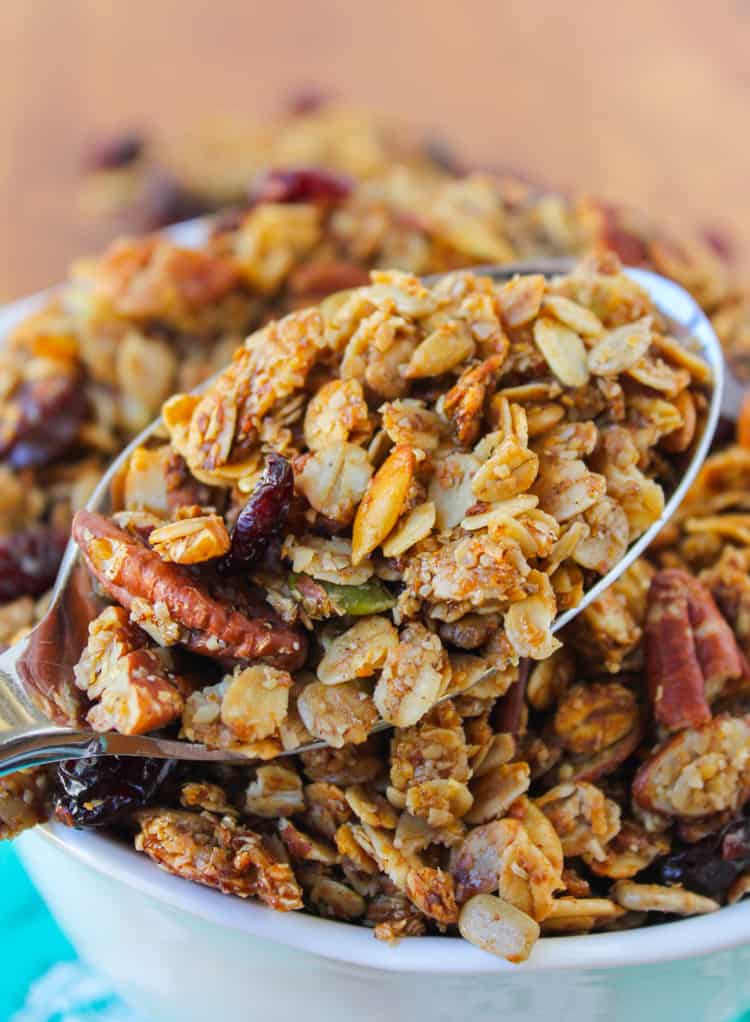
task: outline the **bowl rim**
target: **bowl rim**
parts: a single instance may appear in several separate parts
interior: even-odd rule
[[[256,901],[242,899],[184,880],[158,868],[146,857],[111,836],[91,831],[76,831],[53,821],[23,836],[25,840],[35,835],[89,868],[172,909],[208,923],[348,965],[388,972],[463,975],[497,973],[508,975],[516,972],[618,968],[700,957],[750,943],[750,899],[703,916],[633,930],[576,936],[544,937],[536,944],[528,961],[519,967],[486,953],[460,938],[436,937],[403,938],[395,948],[376,939],[370,929],[353,924],[319,918],[302,912],[280,913]]]

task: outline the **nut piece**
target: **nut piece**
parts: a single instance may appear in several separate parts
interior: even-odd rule
[[[613,376],[632,368],[646,353],[652,341],[651,317],[647,316],[633,323],[629,323],[608,332],[588,354],[588,364],[592,373],[602,376]]]
[[[606,846],[620,830],[620,807],[605,796],[601,790],[589,782],[579,781],[558,785],[536,800],[536,805],[546,815],[558,834],[566,858],[587,854],[594,858],[604,859]]]
[[[377,671],[384,663],[389,650],[398,646],[398,633],[388,618],[379,616],[369,616],[362,618],[346,631],[331,642],[317,668],[318,679],[325,684],[334,685],[359,678],[369,677]]]
[[[86,717],[95,731],[115,730],[123,734],[143,734],[165,726],[180,718],[184,707],[184,695],[190,690],[188,684],[171,672],[169,654],[166,650],[137,649],[121,657],[100,674],[96,686],[97,701]]]
[[[263,659],[279,667],[297,668],[306,657],[306,641],[302,635],[268,615],[262,618],[251,618],[211,597],[184,568],[164,562],[156,553],[143,546],[139,540],[104,517],[93,512],[83,511],[74,516],[73,536],[81,549],[87,564],[109,596],[130,611],[144,606],[150,615],[164,616],[173,626],[173,643],[178,641],[194,652],[214,658],[246,660]]]
[[[589,372],[586,349],[579,334],[553,319],[541,316],[534,324],[534,339],[537,346],[544,356],[551,370],[564,385],[570,387],[583,387],[589,379]]]
[[[464,904],[459,916],[458,925],[462,937],[483,950],[514,963],[520,963],[527,959],[540,933],[539,925],[525,913],[498,897],[488,894],[477,894]]]
[[[409,379],[437,376],[450,371],[473,356],[476,349],[475,343],[467,326],[461,322],[453,321],[441,324],[424,339],[415,350],[404,372],[404,376]]]
[[[108,607],[90,623],[88,641],[74,672],[76,684],[95,704],[86,717],[96,731],[116,730],[124,734],[142,734],[166,725],[179,718],[183,710],[184,698],[190,691],[190,685],[172,672],[170,654],[165,650],[144,649],[148,640],[146,634],[128,619],[127,611],[120,607]]]
[[[5,840],[15,837],[23,831],[44,821],[49,816],[48,793],[48,775],[45,768],[30,768],[0,778],[0,840]]]
[[[401,515],[412,480],[416,461],[413,450],[407,445],[397,445],[372,479],[357,510],[352,531],[352,563],[357,565],[389,535]]]
[[[363,448],[345,441],[334,441],[308,455],[304,455],[295,461],[295,486],[317,512],[336,522],[347,525],[352,519],[356,508],[366,492],[372,476],[372,467]]]
[[[304,430],[305,442],[311,451],[317,450],[338,442],[348,441],[353,434],[356,439],[368,435],[370,428],[368,409],[359,380],[332,380],[321,387],[308,403],[304,421]]]
[[[518,819],[506,818],[470,830],[463,842],[451,855],[451,870],[457,885],[456,893],[459,903],[475,894],[499,890],[500,895],[539,922],[548,915],[551,908],[554,892],[562,887],[561,871],[562,859],[558,842],[557,855],[559,864],[553,863]]]
[[[149,542],[163,560],[181,564],[195,564],[222,556],[229,551],[231,541],[223,520],[219,515],[212,514],[182,519],[154,529],[149,533]]]
[[[502,763],[491,769],[482,770],[481,776],[474,779],[470,788],[475,802],[465,816],[466,823],[479,824],[502,817],[515,801],[528,790],[530,783],[530,768],[527,762]]]
[[[377,711],[370,695],[358,687],[354,682],[332,685],[327,685],[320,682],[313,682],[305,687],[299,696],[297,707],[303,722],[310,734],[337,749],[346,744],[360,744],[365,742],[378,718]]]
[[[293,683],[290,674],[267,665],[259,665],[243,669],[237,669],[222,699],[220,714],[222,722],[242,741],[255,741],[268,737],[276,732],[287,715],[289,691]]]
[[[743,667],[736,641],[729,626],[722,616],[709,591],[687,573],[675,569],[656,573],[649,591],[645,633],[645,648],[647,679],[657,721],[670,730],[700,726],[710,719],[711,713],[707,698],[707,686],[713,698],[720,693],[724,682],[742,675]]]
[[[382,671],[374,692],[374,702],[383,719],[398,727],[407,727],[416,723],[435,703],[449,683],[451,671],[450,662],[438,636],[434,635],[422,624],[414,622],[403,629],[398,645],[388,651]]]
[[[643,809],[674,816],[689,818],[701,817],[727,810],[735,811],[745,802],[750,785],[750,716],[734,718],[723,716],[715,718],[700,728],[683,731],[669,739],[639,768],[632,785],[634,801]]]
[[[135,848],[145,853],[168,872],[240,897],[257,896],[278,911],[289,911],[301,908],[303,904],[300,890],[290,866],[279,859],[266,839],[251,831],[236,826],[226,817],[221,821],[209,812],[197,813],[159,809],[140,811],[138,818],[141,829],[135,840]]]
[[[576,755],[591,756],[613,745],[635,728],[638,722],[638,709],[635,695],[632,691],[617,683],[608,684],[578,685],[571,688],[562,699],[554,718],[554,730],[566,749]]]
[[[655,884],[641,884],[626,880],[620,880],[612,887],[612,897],[624,908],[636,911],[653,911],[686,916],[713,912],[720,908],[719,902],[683,889],[678,886],[663,886]]]

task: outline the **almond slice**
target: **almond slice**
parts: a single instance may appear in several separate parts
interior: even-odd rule
[[[353,526],[352,545],[352,564],[357,565],[379,545],[391,532],[402,512],[413,476],[416,459],[411,447],[399,444],[393,450],[371,481],[357,510]]]

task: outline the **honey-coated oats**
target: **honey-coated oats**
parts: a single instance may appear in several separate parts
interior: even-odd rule
[[[199,146],[174,161],[170,210],[184,210],[188,191],[207,208],[237,202],[196,252],[159,237],[124,240],[74,268],[69,289],[15,329],[0,363],[0,575],[2,640],[9,643],[38,620],[70,523],[112,455],[164,405],[165,438],[135,452],[113,495],[118,511],[111,520],[85,512],[74,532],[111,605],[94,621],[75,677],[91,727],[139,733],[159,727],[249,756],[247,768],[195,767],[187,779],[167,773],[113,823],[162,868],[220,890],[367,926],[388,943],[425,933],[452,932],[512,961],[526,959],[540,933],[580,933],[712,910],[747,894],[750,834],[745,808],[750,790],[750,517],[747,413],[740,421],[739,440],[710,457],[685,504],[644,557],[556,639],[549,627],[658,515],[705,413],[706,366],[677,342],[644,291],[621,272],[617,258],[669,275],[696,295],[740,371],[750,364],[750,306],[723,260],[698,239],[669,237],[647,220],[589,198],[553,195],[506,177],[454,171],[359,114],[326,108],[290,115],[262,140],[222,128],[226,159],[201,160]],[[47,816],[50,800],[66,819],[64,778],[33,770],[0,781],[0,836],[9,836]],[[499,285],[471,272],[456,272],[433,286],[418,279],[426,274],[540,255],[588,256],[571,274],[550,281],[528,274]],[[148,158],[124,167],[100,166],[98,185],[136,196],[148,183]],[[282,458],[293,478],[293,498],[275,503],[267,491],[269,454]],[[317,737],[330,747],[258,765]],[[390,734],[367,737],[379,715],[395,726]],[[221,373],[199,398],[187,393],[219,369]],[[255,543],[253,514],[273,523]]]

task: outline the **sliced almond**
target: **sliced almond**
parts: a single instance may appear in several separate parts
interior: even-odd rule
[[[468,359],[475,353],[476,345],[469,331],[463,323],[454,321],[441,324],[424,339],[415,350],[404,373],[407,378],[420,378],[437,376],[450,371]]]
[[[498,289],[498,299],[504,324],[511,328],[518,327],[530,322],[539,314],[546,285],[545,278],[540,275],[516,276]]]
[[[357,510],[353,525],[352,544],[352,563],[356,565],[376,548],[391,532],[401,514],[413,476],[416,460],[412,447],[398,444],[393,450],[371,481]]]
[[[428,501],[414,508],[406,517],[398,528],[388,538],[383,544],[382,549],[386,557],[397,557],[421,540],[427,537],[431,532],[436,520],[436,511],[434,502]]]
[[[565,386],[576,387],[584,386],[589,378],[589,372],[586,349],[579,334],[549,317],[541,317],[534,323],[534,338],[537,346],[544,356],[552,372]]]
[[[607,333],[588,354],[589,371],[597,375],[615,375],[632,367],[644,356],[652,341],[651,317],[647,316],[633,323],[626,324]]]
[[[563,296],[555,295],[547,295],[543,302],[543,309],[551,313],[554,318],[580,335],[596,337],[603,333],[603,326],[601,320],[589,309]]]

